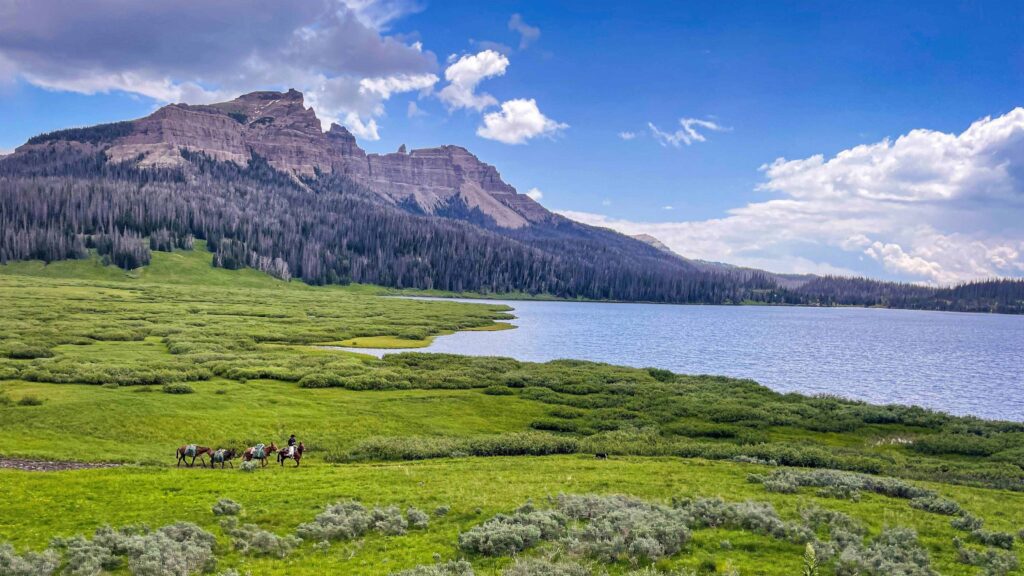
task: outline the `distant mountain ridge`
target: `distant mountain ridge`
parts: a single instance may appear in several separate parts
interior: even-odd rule
[[[865,279],[786,275],[684,258],[651,236],[632,238],[611,230],[585,225],[553,213],[502,180],[498,170],[461,147],[449,145],[387,154],[367,154],[348,130],[334,123],[326,132],[299,92],[283,92],[252,92],[228,102],[205,105],[171,104],[142,119],[58,131],[37,136],[0,161],[0,261],[82,258],[93,248],[108,262],[129,269],[147,264],[151,251],[191,247],[193,237],[206,240],[215,265],[227,268],[253,267],[283,279],[298,278],[312,284],[359,282],[389,286],[489,293],[520,292],[600,300],[724,304],[744,303],[877,306],[1024,313],[1024,281],[977,282],[949,290]]]

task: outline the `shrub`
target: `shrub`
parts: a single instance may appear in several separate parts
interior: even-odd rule
[[[370,513],[370,529],[376,531],[389,535],[400,535],[405,534],[409,522],[402,515],[398,508],[394,506],[390,506],[386,508],[375,507]]]
[[[604,562],[614,562],[625,557],[632,563],[651,562],[678,552],[691,535],[687,525],[690,517],[685,511],[621,496],[571,496],[559,495],[558,508],[569,517],[575,520],[589,520],[586,526],[572,534],[572,547],[579,553]]]
[[[445,562],[431,565],[423,565],[399,572],[391,573],[390,576],[474,576],[472,565],[465,561],[461,560]]]
[[[361,536],[368,532],[370,527],[370,515],[363,505],[355,501],[345,501],[329,506],[311,522],[302,524],[297,529],[298,536],[305,540],[316,540],[325,541],[354,539]]]
[[[255,472],[260,468],[260,464],[255,461],[251,460],[252,461],[242,461],[239,465],[239,470],[243,472],[251,473]]]
[[[561,536],[564,532],[567,520],[563,514],[554,510],[537,511],[528,504],[511,515],[498,514],[489,520],[459,535],[459,547],[465,551],[490,556],[502,556],[515,554],[533,546],[542,540],[551,540]]]
[[[932,513],[946,515],[956,515],[962,512],[961,508],[957,502],[937,496],[924,496],[911,499],[910,504],[911,507]]]
[[[18,406],[38,406],[43,405],[44,401],[36,396],[32,395],[26,395],[21,398],[18,402]]]
[[[1004,532],[997,532],[989,531],[979,528],[971,532],[972,539],[986,546],[992,546],[1009,550],[1013,548],[1013,544],[1015,539],[1013,534]]]
[[[232,545],[234,549],[245,555],[260,556],[270,556],[278,558],[286,558],[302,540],[294,536],[286,536],[282,537],[260,528],[254,524],[239,524],[236,518],[231,518],[222,522],[222,527],[226,534],[232,537]]]
[[[65,550],[66,564],[64,572],[71,576],[95,576],[106,570],[112,570],[118,567],[120,559],[114,556],[108,548],[81,536],[77,536],[66,540],[55,539],[52,544]],[[2,569],[4,563],[0,562],[0,573],[5,573]]]
[[[554,562],[543,559],[525,559],[521,558],[502,572],[502,576],[591,576],[591,570],[585,566],[571,562]]]
[[[843,550],[838,559],[836,566],[836,575],[841,576],[861,574],[867,576],[888,576],[896,574],[907,576],[936,576],[937,574],[930,566],[930,559],[927,552],[920,544],[914,531],[906,528],[886,529],[866,547],[850,546]]]
[[[0,543],[0,572],[6,576],[49,576],[55,572],[61,563],[60,555],[51,549],[42,553],[28,552],[22,555],[18,555],[9,543]]]
[[[167,384],[162,387],[162,392],[169,394],[190,394],[194,393],[194,389],[190,386],[186,384],[180,383],[175,383],[173,384]]]
[[[506,386],[496,386],[489,386],[483,389],[483,393],[488,395],[501,396],[506,396],[515,394],[514,390]]]
[[[51,358],[55,354],[48,348],[41,346],[28,345],[16,342],[8,344],[6,355],[8,358],[22,360],[46,358]]]
[[[951,525],[954,529],[963,531],[972,532],[981,529],[983,525],[983,520],[974,516],[967,512],[962,512],[958,517],[951,519]]]
[[[436,507],[433,513],[435,517],[442,517],[446,515],[450,512],[450,507],[446,505]]]
[[[755,475],[748,476],[748,481],[762,483],[767,490],[779,492],[794,492],[800,487],[813,487],[849,490],[862,490],[901,499],[929,498],[932,504],[940,506],[937,502],[941,499],[932,491],[895,478],[874,476],[856,473],[833,470],[810,470],[804,471],[784,469],[774,471],[767,476]]]
[[[966,564],[982,568],[982,574],[989,576],[1003,576],[1019,568],[1019,561],[1015,553],[1005,552],[989,548],[982,551],[977,551],[966,546],[961,539],[954,537],[953,542],[960,563]]]
[[[117,530],[106,527],[97,530],[91,542],[108,550],[111,556],[127,556],[129,571],[135,576],[183,576],[213,569],[215,562],[213,551],[215,537],[192,523],[180,522],[151,532],[146,527],[128,527]]]
[[[211,508],[214,515],[234,516],[240,514],[242,510],[242,506],[231,499],[221,499]]]
[[[325,459],[330,462],[350,460],[408,460],[468,456],[502,456],[568,454],[580,451],[578,439],[539,432],[523,432],[478,436],[465,438],[453,437],[372,437],[358,442],[352,450],[345,454],[329,454]]]
[[[425,529],[429,526],[430,517],[425,513],[414,507],[409,507],[406,511],[406,518],[407,516],[409,526],[414,529]]]

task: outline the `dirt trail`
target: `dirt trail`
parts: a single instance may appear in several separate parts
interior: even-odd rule
[[[121,464],[111,463],[94,463],[84,462],[62,461],[33,460],[29,459],[9,458],[0,457],[0,469],[6,468],[26,471],[45,472],[105,468],[111,468],[121,466]]]

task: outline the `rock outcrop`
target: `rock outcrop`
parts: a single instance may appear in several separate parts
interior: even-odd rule
[[[253,92],[228,102],[208,105],[173,104],[163,107],[149,116],[132,122],[128,133],[101,143],[109,160],[117,162],[141,158],[140,165],[161,167],[185,164],[181,149],[203,153],[218,160],[245,164],[257,155],[277,169],[301,177],[314,177],[318,174],[343,174],[379,195],[384,201],[433,213],[461,204],[470,211],[478,210],[501,228],[519,228],[552,219],[553,214],[503,181],[494,167],[481,161],[467,150],[456,145],[407,151],[404,145],[392,154],[367,154],[347,129],[334,123],[325,134],[312,108],[306,108],[301,92],[290,90],[286,92]],[[18,150],[62,145],[88,134],[88,128],[36,137]]]

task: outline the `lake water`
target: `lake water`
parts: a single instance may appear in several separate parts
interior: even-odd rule
[[[503,356],[542,362],[565,357],[640,367],[657,367],[688,374],[715,374],[750,378],[781,392],[826,393],[878,403],[912,404],[959,414],[1024,421],[1024,316],[851,308],[688,306],[633,304],[501,301],[514,308],[516,330],[490,332],[464,332],[437,338],[426,351],[470,355]],[[396,352],[376,350],[376,355]]]

